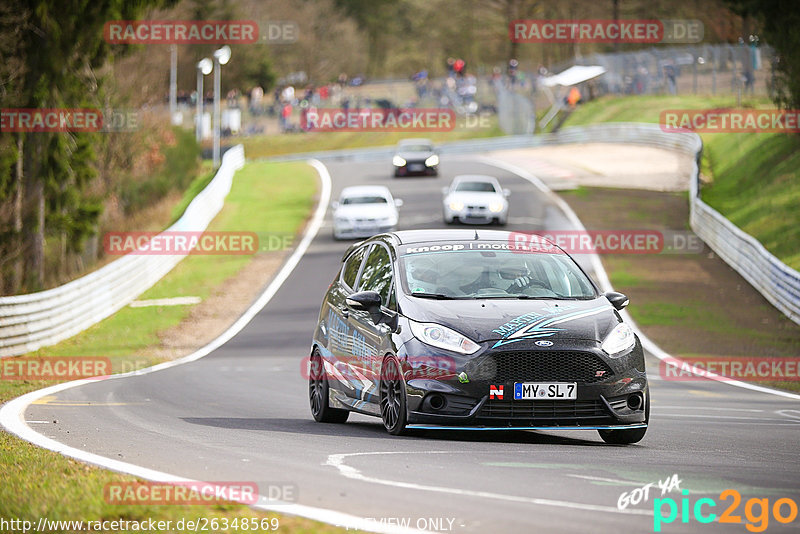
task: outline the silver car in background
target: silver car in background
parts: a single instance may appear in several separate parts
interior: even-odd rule
[[[333,235],[335,239],[364,238],[396,229],[398,221],[398,213],[397,208],[403,205],[402,199],[394,199],[389,189],[384,186],[365,185],[344,188],[341,193],[338,201],[332,203],[333,212]]]
[[[461,175],[455,177],[450,186],[442,189],[443,195],[443,211],[445,223],[450,224],[457,222],[469,224],[493,224],[503,225],[507,223],[509,206],[507,198],[510,194],[509,190],[502,188],[498,180],[494,177],[482,175]]]
[[[396,177],[415,175],[419,175],[438,176],[439,157],[433,144],[430,140],[421,138],[415,139],[406,139],[399,142],[392,160],[394,175]]]

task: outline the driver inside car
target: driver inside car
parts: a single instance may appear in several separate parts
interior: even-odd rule
[[[505,289],[509,293],[521,293],[530,287],[547,288],[544,284],[535,278],[527,265],[524,262],[515,267],[503,269],[500,276],[505,279],[512,279],[511,284]]]

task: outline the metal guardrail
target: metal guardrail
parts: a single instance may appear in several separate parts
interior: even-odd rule
[[[78,333],[116,312],[151,287],[183,259],[186,255],[133,255],[129,254],[89,274],[58,287],[35,293],[0,298],[0,357],[15,356],[57,343]],[[235,172],[243,166],[245,159],[243,145],[237,145],[224,154],[221,165],[212,181],[192,200],[181,217],[165,231],[203,231],[222,208],[226,197],[230,190]]]

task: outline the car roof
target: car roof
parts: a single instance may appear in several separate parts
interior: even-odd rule
[[[391,193],[387,187],[378,185],[361,185],[359,186],[352,186],[344,188],[340,194],[340,198],[347,196],[367,196],[374,195],[387,197],[391,197]]]
[[[433,145],[433,143],[430,139],[424,138],[410,138],[408,139],[403,139],[398,142],[398,146],[413,145],[425,144],[428,145]]]
[[[398,245],[416,244],[430,242],[453,241],[494,241],[507,242],[514,239],[516,234],[524,234],[528,242],[535,240],[542,243],[552,244],[548,239],[533,233],[523,232],[515,232],[469,228],[470,229],[440,229],[406,230],[396,231],[389,234],[395,237]]]
[[[488,242],[503,243],[518,242],[517,234],[524,235],[524,246],[531,247],[539,244],[557,254],[567,254],[563,249],[545,237],[531,232],[514,232],[495,230],[490,230],[470,228],[471,229],[438,229],[404,230],[378,234],[374,236],[350,245],[342,258],[342,262],[354,251],[363,245],[379,241],[396,250],[399,246],[429,244],[445,242]]]
[[[452,182],[453,184],[463,182],[489,182],[493,184],[499,184],[499,181],[494,176],[484,175],[473,174],[469,175],[459,175],[454,178]]]

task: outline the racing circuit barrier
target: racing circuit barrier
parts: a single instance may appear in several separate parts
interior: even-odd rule
[[[701,199],[699,184],[699,166],[703,143],[697,134],[689,132],[682,133],[664,132],[658,124],[632,123],[608,123],[565,128],[553,134],[507,136],[489,139],[475,139],[443,144],[438,147],[440,154],[473,154],[481,152],[567,144],[600,142],[638,144],[676,151],[692,156],[694,162],[690,176],[690,225],[694,232],[718,255],[744,278],[778,309],[796,323],[800,324],[800,273],[786,265],[768,251],[754,238],[741,230]],[[389,160],[394,152],[394,147],[369,148],[289,155],[269,159],[276,160],[300,160],[310,158],[332,161],[362,161]]]
[[[55,288],[35,293],[0,298],[0,357],[15,356],[57,343],[90,327],[128,304],[162,278],[183,259],[185,255],[145,255],[129,254],[87,275]],[[238,145],[225,152],[215,177],[190,203],[181,217],[165,231],[203,231],[222,208],[226,197],[230,190],[235,172],[245,164],[244,146]]]

